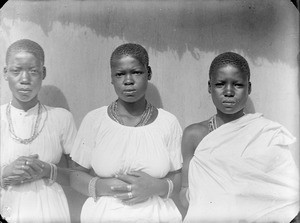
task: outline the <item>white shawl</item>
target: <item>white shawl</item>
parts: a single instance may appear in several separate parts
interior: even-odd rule
[[[224,124],[214,131],[208,134],[198,145],[189,166],[189,189],[190,203],[185,222],[270,222],[274,221],[279,222],[289,222],[296,216],[299,210],[299,186],[298,170],[287,146],[294,142],[295,138],[282,126],[276,123],[266,119],[259,113],[246,115],[237,120]]]

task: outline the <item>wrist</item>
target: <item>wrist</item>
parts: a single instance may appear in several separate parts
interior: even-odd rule
[[[42,178],[44,178],[49,179],[51,176],[51,165],[48,163],[43,164],[45,165],[42,171]]]
[[[4,178],[8,176],[7,171],[8,173],[7,168],[10,166],[8,165],[5,165],[1,166],[1,178]]]
[[[165,179],[160,179],[161,182],[159,183],[161,183],[160,186],[159,194],[157,194],[161,197],[166,198],[168,194],[169,190],[169,183],[167,179],[168,178],[163,178]]]
[[[97,177],[93,177],[89,182],[88,186],[88,190],[89,196],[93,198],[94,200],[94,202],[96,202],[98,197],[97,194],[97,188],[96,190],[97,181],[101,178]]]

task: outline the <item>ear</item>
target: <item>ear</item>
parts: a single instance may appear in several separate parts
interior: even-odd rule
[[[151,80],[152,76],[152,70],[150,66],[147,67],[148,75],[148,80]]]
[[[249,80],[248,87],[248,94],[249,96],[252,90],[252,85],[250,81]]]
[[[208,84],[208,91],[210,95],[211,93],[211,83],[209,79]]]
[[[8,70],[6,66],[3,68],[3,75],[5,80],[7,81],[8,79],[8,73],[7,75],[8,71]]]
[[[43,66],[43,72],[42,70],[43,74],[42,72],[43,78],[42,79],[44,80],[46,76],[46,68],[47,67]]]

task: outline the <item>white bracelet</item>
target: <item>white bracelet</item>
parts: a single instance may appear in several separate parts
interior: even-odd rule
[[[51,185],[56,181],[57,177],[57,166],[55,164],[49,163],[50,167],[50,175],[48,181],[48,185]]]
[[[186,199],[188,202],[189,204],[190,199],[189,192],[189,188],[187,188],[185,193]]]
[[[174,185],[172,181],[173,180],[171,180],[168,178],[166,178],[166,179],[168,183],[168,192],[166,198],[167,199],[169,199],[173,191]]]
[[[97,180],[101,178],[98,177],[93,177],[89,182],[88,188],[89,196],[92,197],[93,197],[95,203],[97,201],[96,186]]]
[[[2,165],[1,168],[0,179],[1,177],[0,182],[0,187],[4,189],[6,189],[8,185],[7,186],[6,180],[7,179],[3,178],[3,174],[4,168],[5,168],[9,165]]]

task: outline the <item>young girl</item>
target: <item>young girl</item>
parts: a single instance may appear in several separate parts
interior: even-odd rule
[[[180,146],[182,131],[178,121],[175,116],[162,109],[157,109],[145,99],[147,85],[152,75],[147,52],[143,47],[137,44],[129,43],[117,47],[112,54],[110,62],[111,68],[111,80],[118,98],[108,106],[101,107],[88,113],[84,119],[79,130],[71,156],[77,164],[78,171],[71,174],[71,184],[75,189],[89,197],[83,206],[81,214],[81,222],[173,222],[181,222],[181,215],[171,197],[174,192],[179,194],[180,184],[181,155]],[[88,174],[91,170],[95,171],[95,175]]]
[[[184,222],[290,222],[297,214],[299,210],[298,195],[298,171],[287,145],[295,141],[294,137],[282,126],[265,118],[259,113],[245,115],[244,110],[248,96],[251,92],[250,71],[247,61],[241,55],[231,52],[226,52],[216,57],[210,66],[208,88],[217,111],[217,113],[208,120],[190,125],[184,130],[182,142],[183,165],[182,178],[182,188],[180,194],[182,202],[188,209]]]
[[[71,113],[65,109],[46,106],[39,102],[38,96],[43,80],[46,76],[46,69],[44,65],[44,52],[40,45],[33,41],[27,39],[23,39],[13,43],[8,49],[6,56],[6,65],[4,68],[4,78],[8,82],[12,95],[12,99],[10,103],[1,105],[1,216],[9,222],[70,222],[68,204],[63,189],[58,183],[68,184],[68,180],[67,171],[56,166],[64,153],[68,154],[70,151],[76,136],[76,128]]]

